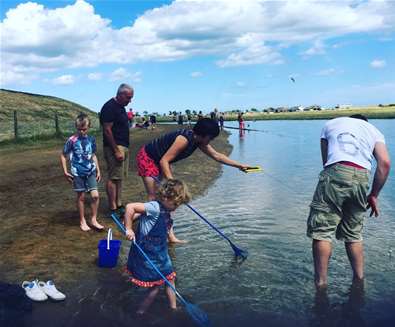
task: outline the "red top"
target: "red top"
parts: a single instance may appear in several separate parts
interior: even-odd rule
[[[340,164],[353,167],[359,169],[365,169],[365,168],[355,163],[347,161],[339,161],[341,162],[337,162]]]

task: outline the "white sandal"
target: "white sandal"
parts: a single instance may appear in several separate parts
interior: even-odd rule
[[[60,301],[65,299],[66,298],[65,294],[62,293],[56,289],[55,285],[52,280],[50,280],[46,282],[47,283],[40,281],[39,283],[38,281],[38,286],[43,293],[44,293],[54,300]]]
[[[40,288],[37,283],[37,280],[33,280],[35,281],[24,281],[22,284],[22,288],[24,288],[26,294],[31,300],[38,301],[44,301],[48,299],[48,297]]]

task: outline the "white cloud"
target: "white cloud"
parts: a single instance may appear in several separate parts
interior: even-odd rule
[[[325,49],[325,45],[323,41],[321,40],[315,40],[315,41],[312,47],[311,47],[307,50],[303,52],[302,51],[302,55],[305,57],[308,57],[316,55],[322,55],[326,53]]]
[[[251,44],[249,47],[241,50],[239,52],[231,53],[226,59],[217,61],[218,66],[222,67],[239,66],[243,65],[260,64],[266,63],[279,64],[283,62],[281,55],[271,48],[265,46],[261,44]]]
[[[93,81],[100,80],[102,79],[102,74],[97,72],[95,73],[89,73],[87,76],[89,80],[95,80]]]
[[[386,66],[386,61],[384,60],[377,59],[373,60],[370,64],[370,65],[372,68],[376,68],[377,69],[382,68]]]
[[[110,81],[121,81],[128,82],[126,81],[140,82],[141,80],[141,72],[138,72],[132,73],[121,67],[115,70],[111,73],[109,77]]]
[[[140,72],[134,72],[136,73],[132,73],[130,77],[131,81],[135,82],[137,83],[142,81],[142,73]]]
[[[53,84],[58,85],[70,85],[74,83],[75,81],[75,79],[73,75],[67,74],[68,75],[63,75],[53,79],[53,81],[52,79]]]
[[[323,53],[325,40],[354,33],[381,32],[387,36],[394,30],[395,18],[395,2],[391,1],[264,1],[260,0],[238,1],[218,0],[214,1],[198,0],[176,0],[169,4],[145,12],[134,21],[132,25],[116,28],[112,26],[110,20],[95,13],[94,5],[82,0],[78,0],[73,4],[53,9],[46,8],[42,5],[34,2],[23,3],[7,11],[3,20],[0,24],[2,61],[1,75],[7,76],[6,81],[20,81],[20,70],[25,69],[25,80],[36,78],[42,73],[66,68],[93,67],[107,63],[124,65],[141,61],[167,61],[202,55],[217,55],[217,64],[222,67],[257,64],[273,64],[282,62],[281,51],[285,46],[309,42],[314,42],[313,47],[304,52],[307,56]]]
[[[189,75],[193,78],[197,78],[203,76],[203,73],[198,71],[194,71],[196,72],[193,72]]]
[[[325,69],[321,70],[314,75],[321,76],[327,76],[339,74],[343,72],[343,71],[338,69],[332,68],[327,68],[329,69]]]
[[[128,79],[131,75],[130,73],[123,68],[118,68],[110,74],[110,81],[117,81],[124,80]]]

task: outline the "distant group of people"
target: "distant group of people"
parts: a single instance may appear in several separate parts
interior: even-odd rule
[[[121,84],[115,97],[107,101],[101,109],[100,119],[103,127],[103,149],[107,172],[106,192],[110,211],[124,217],[127,239],[136,241],[157,264],[160,270],[174,287],[175,274],[168,252],[167,242],[182,242],[174,234],[171,212],[191,199],[187,187],[182,181],[174,179],[171,165],[190,156],[198,148],[209,157],[219,162],[245,171],[250,166],[238,162],[215,150],[209,143],[220,134],[221,115],[209,118],[200,117],[192,129],[179,129],[163,135],[140,147],[136,158],[138,174],[142,178],[147,194],[147,202],[130,203],[124,207],[122,199],[122,185],[128,175],[130,138],[129,131],[130,123],[125,107],[131,100],[134,94],[133,88],[126,84]],[[312,247],[315,275],[314,279],[317,289],[327,288],[327,273],[332,247],[331,241],[334,237],[345,242],[346,251],[352,267],[354,280],[362,281],[364,277],[363,264],[362,227],[367,206],[371,207],[371,215],[379,215],[378,196],[386,181],[390,168],[390,161],[384,137],[363,115],[331,119],[325,125],[321,134],[321,150],[323,167],[310,207],[310,212],[307,222],[307,235],[312,238]],[[100,230],[104,228],[97,220],[99,197],[97,185],[102,175],[96,155],[96,143],[94,137],[88,135],[90,124],[88,116],[82,113],[76,119],[75,124],[77,132],[66,141],[61,156],[61,162],[65,178],[71,182],[77,195],[77,204],[80,220],[80,228],[84,231],[90,230],[90,226]],[[129,253],[127,267],[133,283],[142,287],[150,288],[150,292],[140,306],[137,312],[143,314],[152,302],[164,282],[150,266],[133,244]],[[90,193],[92,200],[91,208],[92,214],[89,227],[84,214],[84,205],[85,193]],[[166,292],[171,308],[176,309],[176,300],[174,292],[166,285]],[[372,166],[373,158],[378,162],[370,192],[369,191],[369,177]],[[238,119],[240,128],[244,128],[244,117],[240,113]],[[138,220],[138,228],[133,231],[132,222]],[[70,158],[71,170],[67,166],[67,158]]]
[[[224,126],[225,117],[223,112],[218,113],[218,109],[215,108],[214,111],[210,112],[210,118],[218,124],[219,124],[220,130],[223,130]],[[184,123],[184,116],[181,111],[177,116],[177,124],[179,125],[183,125]],[[192,116],[191,112],[186,114],[187,121],[187,125],[190,127],[192,126]],[[199,121],[205,117],[202,112],[203,111],[199,111],[197,115],[197,121]]]

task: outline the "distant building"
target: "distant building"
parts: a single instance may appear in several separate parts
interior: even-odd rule
[[[338,108],[341,109],[348,109],[352,107],[352,105],[350,104],[342,104],[338,105]]]
[[[299,112],[304,110],[304,107],[302,106],[295,106],[291,107],[287,110],[290,112]]]
[[[321,106],[317,105],[312,105],[310,106],[309,106],[305,108],[304,107],[304,111],[318,111],[322,110]]]

